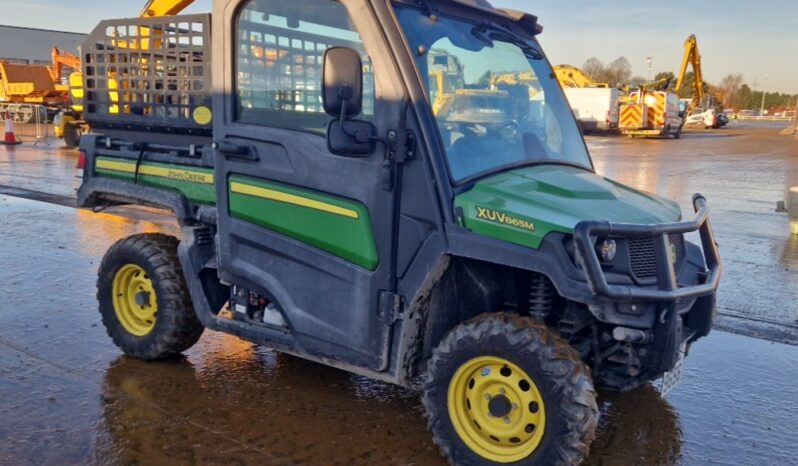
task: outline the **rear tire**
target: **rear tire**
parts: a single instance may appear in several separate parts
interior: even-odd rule
[[[99,308],[104,326],[114,343],[128,355],[139,359],[150,360],[162,359],[183,352],[195,344],[202,335],[204,328],[196,316],[177,254],[178,239],[162,234],[141,234],[122,239],[111,247],[102,260],[97,283]]]
[[[579,464],[589,454],[589,446],[595,437],[598,415],[596,396],[589,370],[574,349],[543,324],[530,318],[500,313],[483,315],[458,326],[447,335],[435,350],[429,362],[425,380],[423,402],[434,441],[451,464],[460,465],[496,465],[500,464],[562,466]],[[539,396],[541,402],[529,401],[529,396]]]

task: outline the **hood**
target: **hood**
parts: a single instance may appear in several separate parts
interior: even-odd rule
[[[552,231],[571,233],[578,223],[585,220],[602,220],[621,223],[654,224],[675,222],[681,220],[681,212],[677,203],[659,196],[642,192],[604,178],[594,173],[579,168],[557,165],[548,165],[523,168],[502,173],[480,181],[469,191],[458,196],[455,201],[455,207],[462,209],[463,225],[477,233],[537,249],[545,236]]]

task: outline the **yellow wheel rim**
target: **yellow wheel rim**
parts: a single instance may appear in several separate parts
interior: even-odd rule
[[[534,381],[527,373],[511,362],[499,357],[486,356],[473,359],[462,365],[451,379],[448,391],[448,412],[456,432],[468,447],[483,458],[500,463],[516,462],[528,457],[537,449],[544,435],[546,419],[543,399]]]
[[[131,334],[140,337],[145,336],[151,332],[155,325],[158,310],[157,297],[153,284],[149,276],[139,265],[129,264],[120,268],[113,279],[113,306],[117,318],[125,330]]]

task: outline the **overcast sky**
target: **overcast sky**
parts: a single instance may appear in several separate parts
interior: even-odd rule
[[[691,34],[697,35],[702,56],[705,79],[716,84],[728,73],[739,72],[750,85],[755,82],[771,91],[798,93],[798,0],[764,0],[753,2],[745,0],[644,2],[637,0],[616,0],[610,3],[587,0],[556,1],[508,0],[493,0],[493,5],[525,10],[538,15],[546,30],[540,38],[549,57],[555,64],[564,63],[580,67],[592,55],[608,63],[621,55],[629,58],[635,75],[648,76],[646,57],[653,57],[652,75],[660,71],[677,71],[682,54],[683,41]],[[35,27],[88,33],[100,19],[135,16],[144,4],[145,0],[0,0],[0,24]],[[189,11],[210,11],[211,0],[199,0]]]

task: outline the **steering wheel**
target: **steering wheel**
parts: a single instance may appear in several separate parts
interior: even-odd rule
[[[520,128],[519,124],[517,120],[509,120],[502,123],[498,126],[497,132],[505,139],[514,139],[519,134]]]

